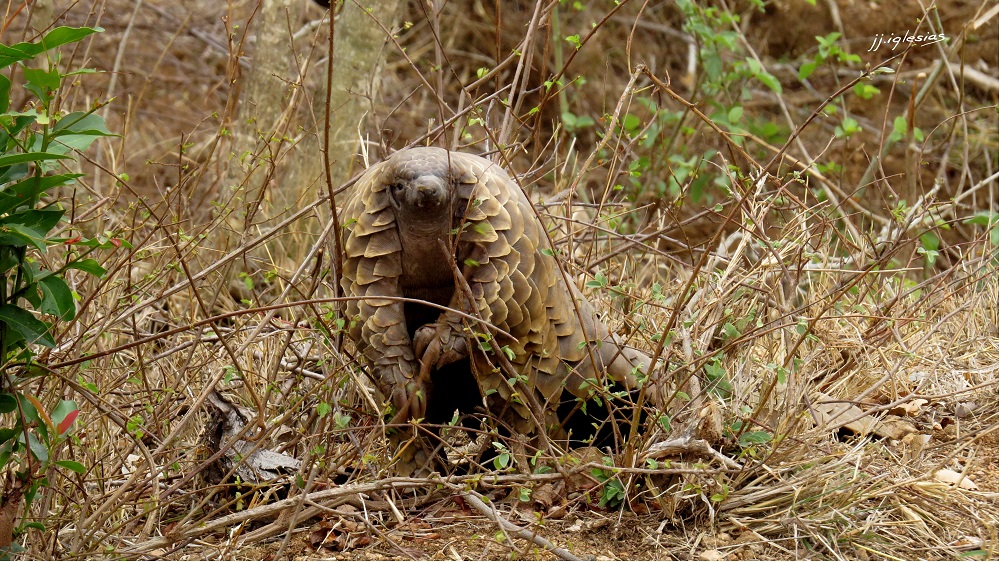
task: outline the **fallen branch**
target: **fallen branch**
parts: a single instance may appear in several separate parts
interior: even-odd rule
[[[567,550],[556,546],[546,539],[535,532],[516,525],[505,519],[490,506],[483,501],[477,493],[469,491],[463,491],[458,487],[450,486],[460,493],[465,501],[499,526],[506,532],[523,539],[528,540],[546,549],[563,560],[577,561],[582,560]]]

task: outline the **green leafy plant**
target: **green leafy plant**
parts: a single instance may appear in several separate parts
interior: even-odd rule
[[[39,41],[0,46],[0,70],[9,69],[8,73],[0,76],[0,378],[0,467],[4,472],[1,528],[11,529],[9,536],[0,536],[0,546],[8,556],[16,550],[13,540],[31,528],[45,529],[42,523],[30,520],[30,507],[40,487],[48,486],[54,470],[65,469],[82,474],[86,467],[73,460],[58,460],[80,411],[75,402],[61,399],[49,411],[40,400],[22,389],[28,377],[45,376],[46,372],[34,362],[38,347],[55,347],[54,322],[74,320],[77,313],[75,295],[65,280],[66,273],[73,269],[101,277],[106,271],[90,254],[99,249],[114,249],[128,243],[111,236],[59,238],[52,234],[63,220],[66,210],[49,195],[54,188],[71,184],[83,174],[73,173],[63,164],[74,164],[74,151],[83,151],[99,138],[112,135],[94,107],[91,111],[66,113],[59,110],[60,92],[66,77],[91,71],[61,73],[56,55],[40,64],[27,64],[55,48],[81,40],[100,29],[59,27],[45,34]],[[17,86],[30,94],[26,108],[11,108],[11,92],[19,75],[24,81]],[[13,520],[23,499],[23,510],[18,526]]]
[[[618,472],[614,467],[613,460],[609,457],[603,457],[604,464],[609,467],[608,469],[596,468],[592,469],[591,473],[597,480],[603,484],[601,491],[601,496],[598,505],[602,508],[614,509],[621,505],[626,499],[626,490],[624,485],[618,476]]]
[[[719,358],[715,358],[704,366],[704,370],[706,377],[706,390],[711,393],[724,399],[728,398],[732,395],[733,389],[728,377],[727,371]]]
[[[815,36],[818,43],[817,52],[812,60],[805,63],[799,68],[798,76],[800,80],[806,80],[811,76],[818,66],[832,61],[849,64],[858,64],[862,62],[859,56],[845,51],[839,47],[838,42],[841,35],[839,32],[833,32],[825,36]],[[868,85],[862,85],[855,89],[855,93],[866,99],[879,92],[878,88]]]
[[[494,468],[499,471],[511,469],[513,457],[506,445],[498,441],[493,441],[492,443],[498,454],[493,460]]]

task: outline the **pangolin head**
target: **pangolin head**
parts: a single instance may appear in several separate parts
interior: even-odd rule
[[[452,184],[450,159],[448,151],[440,148],[422,147],[398,152],[386,160],[382,179],[388,191],[389,200],[396,211],[397,217],[416,222],[434,221],[450,216],[455,191]]]

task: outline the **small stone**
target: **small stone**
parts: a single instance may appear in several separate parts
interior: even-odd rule
[[[711,561],[720,561],[726,559],[722,552],[714,549],[710,549],[701,552],[698,556],[698,560]]]

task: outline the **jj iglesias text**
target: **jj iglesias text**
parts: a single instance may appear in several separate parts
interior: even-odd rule
[[[868,52],[872,52],[880,48],[884,45],[892,44],[892,50],[895,50],[902,43],[913,43],[932,44],[946,39],[945,34],[927,34],[911,35],[909,31],[906,31],[903,36],[892,34],[888,37],[877,33]]]

